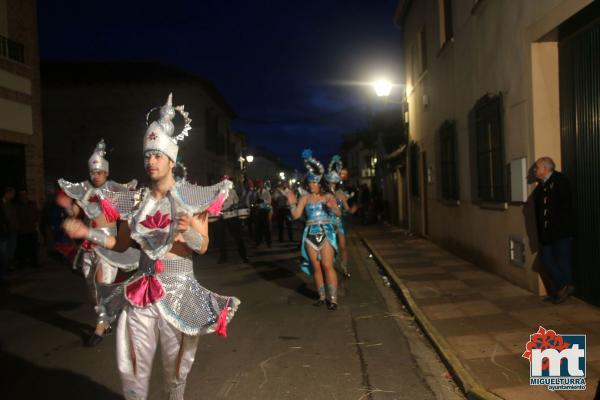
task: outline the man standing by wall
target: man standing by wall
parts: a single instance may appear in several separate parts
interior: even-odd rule
[[[574,217],[572,207],[572,197],[569,182],[565,175],[555,170],[555,164],[550,157],[542,157],[536,161],[535,170],[536,178],[540,181],[533,193],[535,205],[538,236],[540,244],[540,257],[543,265],[551,280],[550,295],[556,305],[563,302],[573,293],[574,288],[571,284],[573,228]]]

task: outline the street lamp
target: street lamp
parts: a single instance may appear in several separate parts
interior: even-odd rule
[[[391,82],[385,79],[380,79],[373,82],[372,85],[374,89],[377,96],[380,97],[387,97],[390,95],[392,87],[393,86]]]
[[[242,176],[242,180],[245,182],[247,180],[246,175],[246,163],[250,163],[253,161],[254,157],[251,155],[245,155],[247,156],[240,155],[240,156],[238,160],[240,164],[240,168]]]

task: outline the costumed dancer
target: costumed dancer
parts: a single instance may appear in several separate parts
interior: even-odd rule
[[[117,360],[125,399],[146,399],[155,351],[160,341],[165,386],[169,400],[183,399],[187,376],[194,361],[199,335],[215,332],[226,337],[226,324],[232,318],[240,303],[238,298],[218,295],[201,286],[194,277],[192,253],[204,254],[209,246],[207,213],[218,214],[232,184],[229,180],[212,186],[202,187],[191,184],[184,180],[175,180],[172,171],[176,164],[178,144],[188,133],[191,121],[183,106],[173,107],[170,94],[167,103],[160,108],[160,118],[148,126],[143,143],[145,169],[151,182],[150,187],[136,192],[112,192],[107,190],[101,191],[124,221],[120,226],[117,237],[95,229],[90,229],[74,220],[65,222],[65,229],[71,237],[85,238],[101,246],[122,252],[135,242],[141,250],[138,272],[126,283],[125,296],[128,303],[120,316],[117,331]],[[173,119],[177,110],[185,119],[185,126],[181,133],[174,137]]]
[[[292,191],[288,195],[292,217],[296,219],[300,218],[304,212],[306,216],[306,224],[303,234],[301,252],[303,260],[301,269],[306,273],[313,276],[319,297],[318,301],[313,305],[318,306],[326,304],[329,310],[336,310],[338,306],[337,292],[338,288],[337,274],[334,268],[334,260],[338,247],[335,228],[331,219],[331,215],[341,216],[334,196],[325,192],[325,188],[321,185],[324,169],[321,163],[312,157],[312,151],[308,149],[302,153],[305,165],[308,170],[306,177],[309,193],[298,200]]]
[[[340,260],[340,264],[343,276],[347,279],[351,276],[348,269],[348,256],[346,244],[346,234],[347,230],[344,221],[344,213],[356,213],[356,207],[350,207],[348,203],[348,197],[341,187],[342,180],[340,175],[343,168],[341,157],[338,155],[334,155],[330,162],[327,174],[325,174],[325,180],[329,187],[330,192],[335,196],[337,204],[342,214],[340,216],[332,215],[332,223],[334,223],[336,230],[339,248]]]
[[[124,305],[123,292],[123,284],[115,283],[119,271],[129,272],[137,268],[139,257],[139,250],[131,249],[124,253],[119,253],[104,249],[86,240],[80,247],[74,259],[73,266],[75,270],[80,268],[89,285],[96,303],[97,321],[96,327],[85,342],[85,346],[92,347],[101,342],[105,333],[110,333],[112,324],[117,317]],[[58,205],[66,209],[68,215],[73,218],[83,218],[88,226],[110,235],[117,235],[117,217],[113,214],[99,195],[99,189],[105,189],[115,192],[135,190],[138,181],[133,180],[126,184],[121,184],[108,180],[109,172],[109,163],[104,157],[106,153],[106,146],[103,139],[97,145],[92,155],[88,161],[90,180],[78,183],[72,183],[62,179],[57,180],[62,191],[58,193],[56,201]]]

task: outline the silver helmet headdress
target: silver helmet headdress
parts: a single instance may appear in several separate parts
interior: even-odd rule
[[[97,144],[93,153],[88,161],[89,172],[104,171],[109,172],[109,163],[104,157],[106,154],[106,144],[102,138]]]
[[[177,142],[182,140],[187,136],[191,126],[191,120],[189,117],[189,113],[184,110],[184,105],[174,107],[172,103],[172,93],[170,93],[167,100],[166,104],[160,107],[156,107],[149,111],[146,116],[146,121],[147,125],[150,114],[157,109],[160,109],[160,115],[158,120],[153,122],[147,127],[145,135],[143,148],[144,154],[149,151],[159,151],[167,155],[172,161],[177,162],[178,145]],[[183,117],[185,125],[180,133],[174,136],[175,129],[172,120],[175,116],[178,111]]]

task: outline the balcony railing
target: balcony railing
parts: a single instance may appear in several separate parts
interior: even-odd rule
[[[18,42],[9,39],[5,37],[0,35],[0,57],[7,58],[20,63],[25,63],[24,49],[24,45]]]

